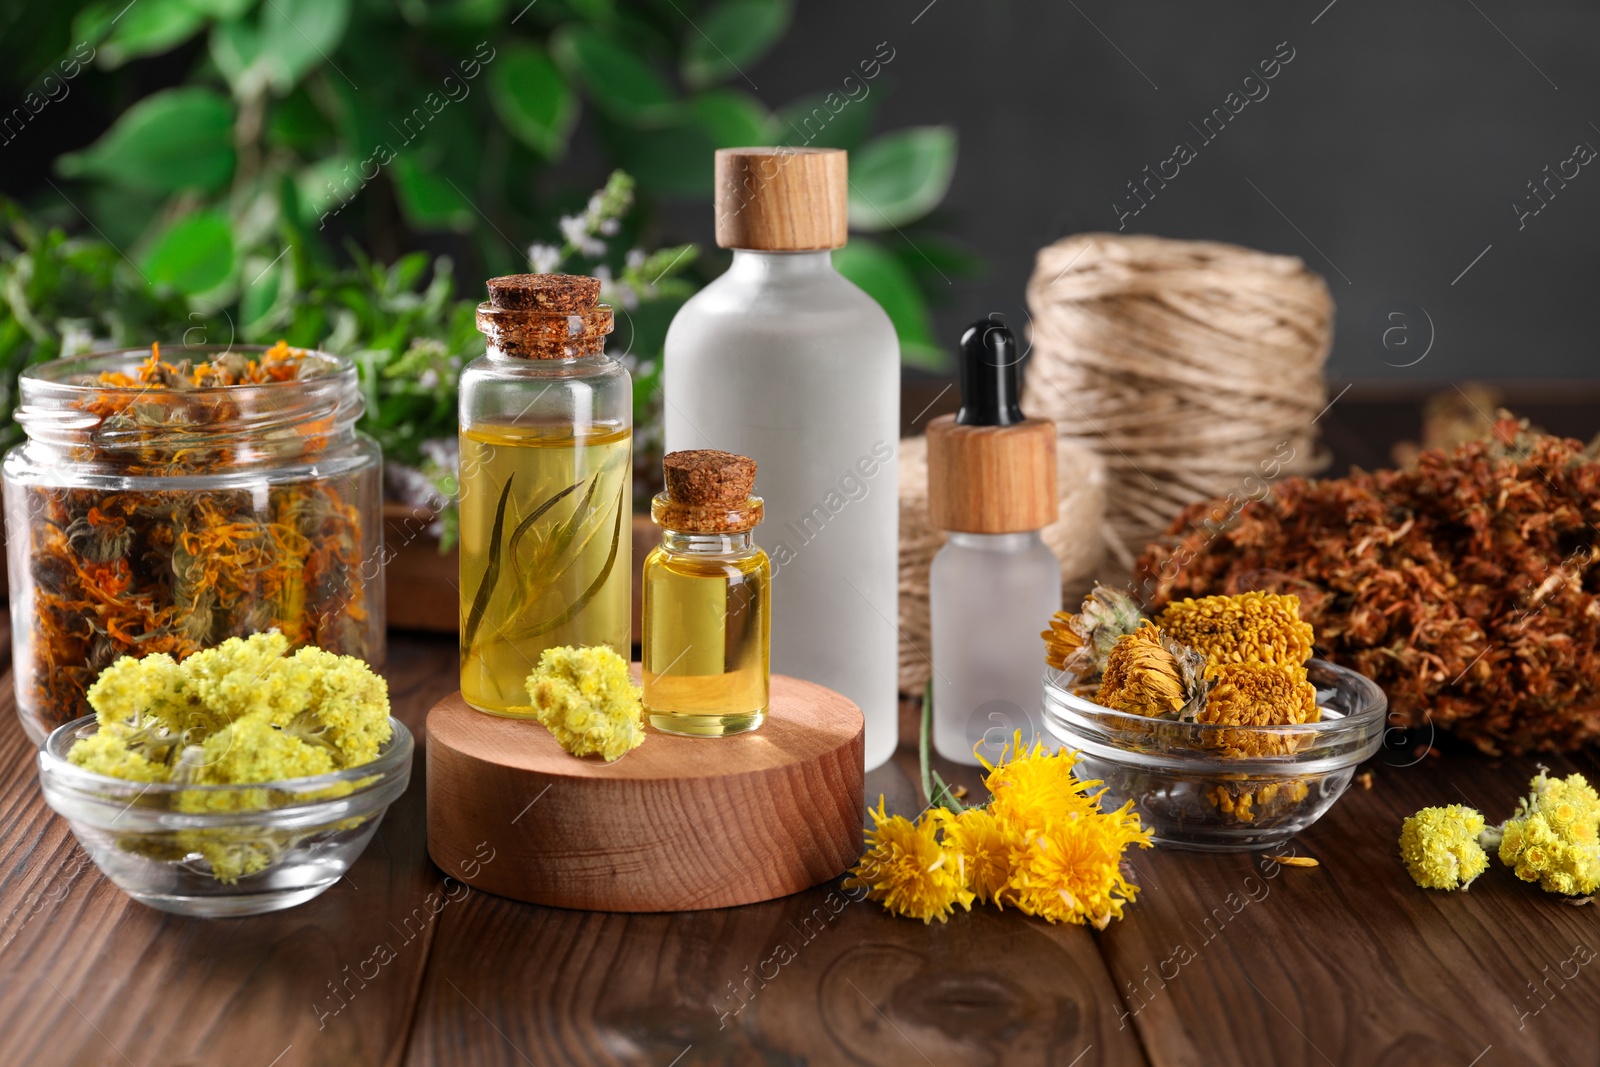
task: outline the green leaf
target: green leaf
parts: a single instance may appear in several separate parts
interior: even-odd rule
[[[258,95],[264,86],[273,80],[276,65],[274,60],[263,51],[261,34],[250,24],[240,21],[226,21],[215,24],[209,38],[209,49],[212,60],[228,82],[235,96],[242,99]]]
[[[267,0],[262,8],[261,31],[263,52],[274,60],[275,84],[281,93],[287,93],[300,78],[321,62],[333,66],[331,55],[343,36],[350,15],[350,0]],[[333,76],[339,76],[336,67]]]
[[[409,222],[420,229],[433,230],[446,229],[464,232],[472,227],[476,214],[466,197],[433,167],[423,168],[412,156],[400,155],[395,160],[391,169],[401,205]]]
[[[760,59],[788,28],[791,11],[788,0],[725,0],[692,25],[685,36],[682,58],[682,72],[685,82],[693,87],[700,88],[725,80]]]
[[[97,51],[98,57],[106,68],[115,68],[134,58],[166,52],[191,36],[203,26],[206,16],[187,0],[141,0],[124,10],[111,27],[105,42]]]
[[[66,177],[93,177],[145,191],[166,192],[195,188],[216,192],[226,183],[233,170],[235,156],[232,144],[233,108],[225,98],[209,90],[195,87],[165,90],[144,98],[123,114],[102,137],[86,149],[60,157],[56,168]]]
[[[867,138],[877,106],[877,97],[872,96],[870,86],[866,93],[853,98],[842,92],[833,92],[804,97],[779,110],[777,114],[778,136],[784,144],[796,147],[828,147],[854,150]]]
[[[677,109],[671,88],[644,59],[613,37],[598,29],[568,25],[552,36],[551,53],[566,73],[583,87],[596,106],[618,120],[637,126],[657,125],[672,118]]]
[[[927,214],[945,197],[954,171],[957,145],[955,130],[947,125],[900,130],[878,137],[852,156],[850,170],[849,221],[853,228],[873,232],[901,226]]]
[[[244,261],[241,279],[244,287],[240,297],[239,316],[239,327],[248,338],[258,336],[286,317],[288,300],[294,287],[294,256],[290,254],[274,258],[268,255],[250,256]]]
[[[770,144],[775,123],[772,116],[752,95],[737,90],[723,89],[702,94],[689,103],[689,107],[695,121],[707,134],[716,148],[755,146]]]
[[[944,351],[935,344],[926,303],[911,274],[899,260],[873,241],[853,236],[847,246],[833,252],[833,264],[838,271],[872,297],[885,311],[894,325],[900,342],[902,362],[932,370],[944,370],[948,362]]]
[[[231,20],[240,18],[249,10],[256,0],[185,0],[192,7],[215,18]]]
[[[227,219],[218,213],[205,212],[181,219],[163,233],[141,258],[141,269],[153,285],[167,284],[186,295],[192,295],[217,287],[229,277],[234,267],[234,248],[231,227]]]
[[[540,47],[516,42],[506,46],[490,70],[489,91],[494,110],[511,133],[549,159],[555,159],[564,154],[567,140],[578,117],[578,101],[555,65]]]

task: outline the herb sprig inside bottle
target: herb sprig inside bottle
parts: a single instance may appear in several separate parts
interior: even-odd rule
[[[529,671],[548,647],[607,645],[626,657],[630,646],[631,578],[626,540],[631,512],[631,381],[625,368],[604,353],[605,338],[613,328],[612,308],[597,303],[600,280],[579,276],[523,274],[489,280],[490,300],[478,307],[478,325],[488,338],[487,354],[464,370],[460,394],[461,456],[461,686],[466,700],[481,711],[517,717],[534,716],[523,685]]]

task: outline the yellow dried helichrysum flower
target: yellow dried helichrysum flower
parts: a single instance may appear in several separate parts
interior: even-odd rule
[[[1581,774],[1573,774],[1564,779],[1552,778],[1543,767],[1530,784],[1530,794],[1519,801],[1516,814],[1497,830],[1484,835],[1491,843],[1498,832],[1498,855],[1522,881],[1537,882],[1546,891],[1567,895],[1588,895],[1600,890],[1600,796]]]
[[[1298,596],[1253,591],[1242,594],[1191,598],[1171,603],[1156,617],[1156,624],[1174,639],[1201,652],[1212,666],[1230,662],[1301,666],[1310,657],[1314,638],[1312,626],[1300,619]]]
[[[392,733],[386,683],[361,660],[307,647],[287,656],[288,640],[277,631],[229,640],[177,662],[164,655],[120,659],[104,670],[86,694],[101,724],[96,733],[77,742],[69,753],[70,762],[92,772],[136,781],[192,783],[196,785],[262,785],[251,789],[181,789],[171,796],[174,810],[192,813],[261,811],[279,804],[268,784],[318,775],[371,762]],[[179,831],[175,836],[173,855],[157,854],[165,847],[146,840],[124,846],[157,859],[179,860],[198,852],[218,880],[229,883],[270,866],[308,830],[283,831],[245,824]],[[296,796],[305,802],[350,794],[360,783],[340,781]]]
[[[99,732],[74,744],[68,759],[97,773],[143,781],[179,781],[209,784],[253,784],[302,777],[370,762],[392,734],[386,683],[359,659],[307,647],[288,657],[285,636],[273,631],[226,641],[176,662],[161,653],[141,658],[123,657],[105,669],[86,693],[100,723]]]
[[[1510,820],[1503,829],[1498,855],[1520,880],[1538,883],[1544,891],[1573,896],[1588,896],[1600,889],[1600,845],[1572,840],[1567,834],[1552,827],[1544,815],[1531,815],[1523,818]]]
[[[1481,813],[1465,805],[1453,804],[1448,806],[1425,808],[1404,820],[1399,840],[1400,853],[1411,876],[1419,887],[1452,890],[1466,887],[1487,869],[1490,858],[1478,841],[1485,828],[1485,821]]]
[[[867,831],[867,849],[842,885],[846,888],[866,888],[867,898],[880,902],[889,912],[931,923],[935,918],[944,923],[957,905],[969,911],[975,895],[968,887],[961,854],[946,849],[937,838],[949,814],[941,809],[931,810],[915,823],[903,817],[887,815],[882,796],[877,810],[869,809],[875,825]]]
[[[615,761],[645,741],[641,690],[633,683],[628,662],[607,646],[580,647],[562,646],[545,649],[535,670],[525,682],[539,722],[545,726],[566,751],[576,756],[600,755],[608,762]]]
[[[1573,773],[1564,779],[1550,777],[1548,769],[1541,766],[1539,773],[1530,782],[1530,793],[1519,800],[1513,819],[1535,814],[1542,815],[1551,828],[1575,843],[1594,843],[1600,840],[1600,795],[1581,773]]]

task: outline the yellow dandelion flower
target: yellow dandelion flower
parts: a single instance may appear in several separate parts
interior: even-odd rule
[[[938,841],[938,834],[945,821],[941,813],[931,812],[915,823],[900,816],[887,816],[881,795],[879,808],[871,811],[875,826],[867,832],[868,848],[843,884],[847,888],[866,888],[868,899],[879,901],[889,912],[930,923],[934,919],[945,922],[957,904],[969,911],[975,894],[967,888],[961,854],[948,852]]]
[[[1121,919],[1124,904],[1132,901],[1139,888],[1125,877],[1121,864],[1123,852],[1130,843],[1150,848],[1150,832],[1142,830],[1130,804],[1117,811],[1055,821],[1012,852],[1012,875],[1001,897],[1024,912],[1053,922],[1087,923],[1103,930],[1112,919]]]
[[[961,857],[967,886],[979,901],[988,902],[996,899],[1011,875],[1011,853],[1016,844],[1014,837],[991,812],[983,808],[972,808],[943,819],[943,844],[947,851],[956,853]]]
[[[1078,760],[1076,754],[1064,748],[1052,753],[1037,739],[1031,751],[1024,751],[1020,731],[1014,733],[1009,762],[1002,753],[1001,761],[993,765],[983,762],[988,772],[984,781],[993,798],[989,810],[1010,831],[1025,835],[1040,830],[1052,819],[1097,812],[1096,799],[1088,792],[1102,783],[1097,780],[1078,779],[1072,772]]]

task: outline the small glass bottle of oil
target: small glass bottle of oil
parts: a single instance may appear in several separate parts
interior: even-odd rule
[[[643,704],[655,729],[689,736],[723,736],[757,729],[765,719],[769,698],[771,568],[767,554],[753,543],[751,532],[763,517],[763,500],[750,494],[757,466],[751,459],[712,449],[670,453],[664,459],[666,488],[652,500],[651,518],[663,528],[663,542],[649,553],[643,568],[642,642]]]
[[[460,387],[460,616],[461,686],[465,700],[479,710],[518,718],[534,715],[524,685],[546,648],[607,645],[626,657],[630,651],[631,577],[631,380],[626,369],[603,350],[614,321],[611,307],[598,302],[599,279],[575,276],[526,274],[489,279],[490,300],[477,308],[477,324],[488,339],[487,354],[464,369]]]

